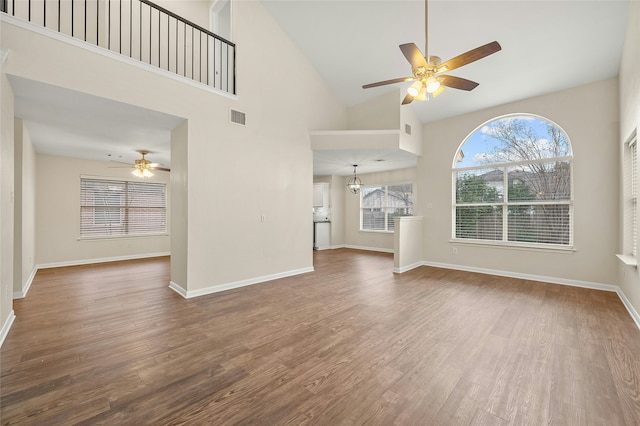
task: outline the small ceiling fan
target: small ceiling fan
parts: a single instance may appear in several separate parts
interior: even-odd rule
[[[407,90],[407,94],[402,102],[403,105],[408,104],[415,100],[427,100],[431,97],[437,97],[445,90],[445,86],[461,90],[470,91],[477,87],[479,83],[462,78],[444,74],[450,71],[476,61],[501,50],[500,44],[496,41],[489,43],[466,52],[444,62],[438,56],[428,56],[428,0],[425,0],[425,51],[424,55],[414,43],[407,43],[399,46],[405,57],[411,65],[413,76],[399,78],[363,85],[363,89],[410,81],[415,81]]]
[[[160,168],[161,164],[157,163],[153,163],[144,157],[150,153],[146,150],[139,150],[135,152],[141,153],[141,158],[135,160],[134,164],[124,163],[129,165],[120,167],[129,167],[134,168],[132,173],[137,176],[142,178],[149,177],[153,176],[152,170],[157,170],[166,171],[170,172],[170,169],[161,167]]]

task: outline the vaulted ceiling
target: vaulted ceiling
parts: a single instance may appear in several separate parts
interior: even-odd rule
[[[429,52],[445,60],[493,40],[501,42],[502,51],[450,73],[481,83],[472,93],[449,89],[435,100],[428,102],[413,102],[411,106],[424,123],[617,76],[619,67],[630,0],[522,1],[445,0],[429,2]],[[405,90],[406,83],[364,90],[362,84],[411,75],[410,67],[398,48],[399,44],[413,42],[424,49],[424,1],[405,0],[261,0],[272,16],[300,49],[345,105],[352,106],[395,90]],[[27,120],[38,152],[96,159],[115,159],[129,162],[138,157],[134,150],[144,148],[155,152],[151,159],[168,165],[170,161],[168,130],[180,122],[180,118],[114,104],[77,94],[56,93],[55,89],[35,86],[14,79],[17,112]],[[316,168],[322,167],[334,174],[350,175],[353,162],[371,162],[371,172],[409,165],[406,157],[399,158],[398,153],[346,152],[350,157],[316,156]],[[92,140],[92,145],[82,144],[88,139]]]

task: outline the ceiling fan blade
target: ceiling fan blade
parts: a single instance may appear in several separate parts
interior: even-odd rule
[[[411,95],[407,94],[403,100],[402,103],[402,105],[410,104],[414,99]]]
[[[449,87],[456,89],[470,91],[476,88],[479,84],[479,83],[459,77],[447,75],[437,76],[438,81],[440,81],[441,85]]]
[[[496,41],[495,41],[471,50],[453,58],[443,63],[437,67],[436,72],[437,73],[447,72],[471,63],[497,52],[501,50],[501,45]]]
[[[151,168],[157,168],[162,164],[158,163],[148,163],[147,166]]]
[[[424,56],[418,47],[413,43],[407,43],[399,46],[402,52],[411,65],[413,70],[419,67],[423,67],[426,69],[428,66],[427,62]]]
[[[399,78],[388,80],[378,82],[364,85],[362,86],[364,90],[365,89],[375,87],[403,82],[415,80],[414,79],[413,77],[402,77],[404,78]]]
[[[168,168],[159,167],[155,167],[154,170],[157,170],[169,172],[172,171]]]

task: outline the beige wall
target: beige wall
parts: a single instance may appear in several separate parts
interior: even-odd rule
[[[616,258],[618,214],[618,186],[618,93],[616,78],[476,112],[424,125],[424,156],[418,160],[418,179],[420,183],[420,211],[424,216],[424,252],[426,261],[468,267],[472,267],[605,284],[618,284]],[[574,157],[573,169],[574,185],[574,252],[527,250],[489,246],[450,243],[452,222],[452,166],[454,155],[465,137],[486,121],[509,113],[528,113],[540,115],[555,122],[565,130],[571,140]],[[452,247],[457,247],[458,255],[452,253]]]
[[[399,129],[401,124],[400,121],[400,112],[399,91],[393,91],[366,102],[348,108],[348,130],[378,130]],[[328,130],[326,129],[317,129],[320,130]]]
[[[188,245],[188,173],[188,122],[186,121],[172,131],[171,138],[171,173],[170,186],[172,197],[170,208],[170,212],[172,220],[170,230],[172,251],[182,255],[171,256],[171,281],[186,291],[188,282],[187,273]]]
[[[168,253],[170,249],[170,237],[166,235],[130,238],[79,239],[80,225],[80,176],[87,176],[136,180],[129,168],[113,168],[113,163],[43,155],[36,155],[37,170],[36,185],[36,264],[43,266],[80,263],[88,260],[124,257],[134,257],[160,253]],[[169,172],[156,171],[149,181],[169,183]],[[171,204],[170,190],[167,204]],[[168,213],[169,225],[171,220]]]
[[[36,207],[35,203],[36,169],[36,154],[27,128],[22,120],[16,119],[14,123],[15,155],[15,186],[14,209],[14,281],[13,292],[21,297],[30,283],[29,281],[35,271],[35,217]]]
[[[394,233],[380,232],[360,231],[360,195],[353,194],[348,191],[344,191],[345,207],[345,245],[358,247],[369,248],[384,251],[392,252],[394,248]],[[414,183],[414,201],[416,208],[419,204],[418,195],[419,182],[416,179],[417,176],[415,167],[384,172],[359,175],[364,185],[386,185],[408,183]]]
[[[258,1],[234,2],[234,40],[238,45],[237,69],[238,95],[236,99],[217,95],[205,89],[184,84],[169,76],[153,73],[102,55],[96,51],[78,48],[6,23],[1,27],[3,44],[15,52],[15,60],[7,68],[6,73],[186,118],[188,122],[188,168],[186,172],[188,195],[186,251],[171,250],[173,256],[183,256],[187,271],[187,287],[189,291],[312,267],[312,235],[309,229],[312,195],[309,189],[312,179],[312,157],[308,135],[310,129],[344,129],[346,125],[346,110],[299,50],[277,25]],[[230,107],[247,113],[247,127],[241,127],[228,122]],[[38,262],[56,261],[60,256],[45,250],[37,250]],[[306,97],[314,102],[300,102],[298,87],[306,87]],[[57,247],[64,253],[78,243],[68,242]],[[52,234],[62,237],[55,229]],[[255,72],[257,63],[261,72]]]
[[[619,77],[620,109],[620,154],[625,149],[624,145],[632,133],[640,128],[640,2],[631,2],[630,11]],[[621,288],[637,312],[640,312],[640,278],[637,268],[625,266],[619,263],[618,267],[621,278]],[[618,253],[622,253],[623,230],[621,225],[619,232],[619,242]],[[622,191],[620,191],[620,206],[625,205],[622,196]]]
[[[4,71],[0,76],[0,171],[1,175],[0,184],[0,328],[6,327],[13,314],[12,303],[13,275],[14,207],[13,203],[14,191],[14,110],[13,93]],[[7,62],[12,59],[7,58]]]

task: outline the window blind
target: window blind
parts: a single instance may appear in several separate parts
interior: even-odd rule
[[[631,237],[632,255],[637,257],[638,223],[638,207],[637,203],[638,193],[638,170],[637,135],[635,135],[629,143],[630,181],[630,195],[629,206],[632,224],[631,229]]]
[[[167,230],[166,221],[166,185],[161,183],[153,183],[99,179],[81,178],[80,203],[80,237],[124,236],[141,235],[166,234]]]

